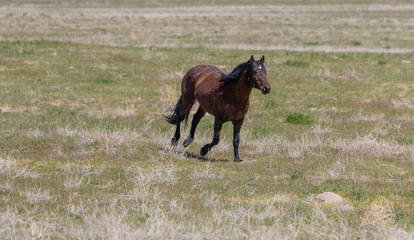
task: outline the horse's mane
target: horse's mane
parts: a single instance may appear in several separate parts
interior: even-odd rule
[[[223,73],[221,78],[220,81],[221,82],[227,83],[237,81],[237,80],[240,76],[243,70],[248,66],[248,62],[243,62],[245,63],[240,63],[231,73],[227,74],[225,74]]]

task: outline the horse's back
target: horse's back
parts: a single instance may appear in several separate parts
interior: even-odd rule
[[[202,80],[206,78],[211,79],[209,78],[220,80],[222,73],[217,67],[210,65],[198,65],[198,66],[191,68],[186,74],[187,78],[189,76],[195,80],[195,81],[200,80]]]
[[[217,67],[209,65],[200,65],[190,69],[183,78],[182,85],[182,91],[183,95],[189,92],[193,92],[193,94],[199,89],[201,88],[205,90],[207,89],[218,88],[220,84],[219,80],[221,79],[222,73]]]

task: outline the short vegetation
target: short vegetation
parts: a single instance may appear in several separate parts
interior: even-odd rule
[[[292,6],[281,11],[279,5],[259,6],[241,6],[253,11],[246,15],[232,4],[217,9],[221,14],[211,13],[212,7],[181,8],[179,13],[168,0],[157,3],[145,1],[145,12],[128,1],[105,1],[106,7],[97,8],[88,6],[89,2],[74,0],[64,11],[52,4],[36,5],[10,5],[0,8],[0,104],[0,239],[414,239],[414,104],[413,71],[414,53],[401,51],[410,48],[410,21],[403,21],[411,10],[400,6],[375,4],[370,7],[346,3],[340,17],[331,18],[338,30],[325,28],[328,21],[317,11],[321,8],[330,16],[339,16],[335,6],[328,4],[295,6],[299,2],[281,1]],[[181,77],[190,67],[201,64],[217,65],[225,72],[252,56],[266,55],[267,76],[273,88],[266,96],[257,90],[252,91],[250,108],[241,133],[240,153],[245,162],[239,165],[232,161],[232,124],[223,125],[220,142],[205,158],[198,155],[200,148],[212,138],[213,118],[208,115],[201,120],[193,143],[187,148],[170,146],[174,128],[164,120],[163,115],[170,113],[180,94]],[[315,195],[332,191],[344,199],[340,204],[328,205],[317,202]],[[263,45],[270,46],[279,38],[282,46],[292,46],[301,51],[257,47],[259,39],[263,37]],[[242,39],[235,29],[240,29],[238,24],[254,21],[243,30],[247,35]],[[352,18],[359,12],[357,24],[373,26],[355,28]],[[394,53],[382,52],[387,44]],[[319,38],[321,30],[326,32],[326,39]],[[190,128],[184,128],[182,139],[188,134]],[[278,18],[277,28],[268,27]],[[25,3],[29,1],[11,0],[8,2]],[[398,32],[389,37],[390,28]],[[349,44],[356,39],[364,44]],[[273,14],[282,14],[286,17],[275,18]],[[201,36],[201,28],[208,32]],[[362,49],[371,51],[358,53]]]
[[[300,61],[290,60],[288,60],[283,63],[288,66],[299,67],[309,67],[309,63],[308,62]]]
[[[314,123],[314,121],[311,116],[303,114],[304,113],[294,112],[293,112],[286,117],[285,122],[288,123],[296,124],[307,125]]]

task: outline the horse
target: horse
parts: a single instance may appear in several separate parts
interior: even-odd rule
[[[201,119],[203,118],[206,112],[214,116],[214,134],[212,142],[203,146],[200,151],[200,156],[205,156],[213,147],[219,143],[222,125],[226,122],[231,121],[233,125],[233,134],[234,162],[242,162],[239,153],[240,132],[250,105],[249,98],[252,88],[257,88],[264,94],[268,94],[271,89],[270,85],[266,77],[265,59],[264,54],[259,61],[256,61],[252,55],[248,61],[239,64],[231,73],[227,74],[220,71],[216,66],[208,65],[200,65],[192,68],[183,76],[181,88],[182,93],[170,116],[164,116],[167,122],[176,126],[176,130],[174,136],[171,140],[172,145],[177,145],[180,135],[180,124],[183,120],[187,123],[190,111],[195,102],[199,101],[199,107],[192,119],[190,133],[183,143],[184,148],[188,146],[193,142],[196,128]]]

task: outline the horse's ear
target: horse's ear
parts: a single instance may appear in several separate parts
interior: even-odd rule
[[[260,60],[261,63],[264,64],[265,60],[264,54]]]
[[[254,62],[254,56],[252,54],[249,61],[251,62],[249,63],[252,63]]]

